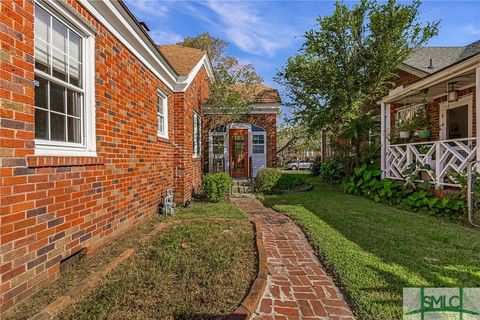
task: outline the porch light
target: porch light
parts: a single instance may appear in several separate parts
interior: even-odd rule
[[[458,90],[454,90],[454,84],[452,83],[448,85],[448,101],[450,102],[454,102],[458,100]]]

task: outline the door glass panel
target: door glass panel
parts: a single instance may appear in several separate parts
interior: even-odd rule
[[[245,134],[233,133],[231,139],[232,147],[231,145],[233,166],[232,170],[233,175],[247,175],[247,162],[248,158],[246,154],[247,149],[246,148],[246,143],[247,135]]]
[[[447,110],[447,139],[453,139],[468,138],[468,105],[463,106]]]

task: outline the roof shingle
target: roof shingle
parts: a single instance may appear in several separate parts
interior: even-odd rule
[[[178,45],[159,45],[159,49],[162,54],[178,75],[183,76],[187,76],[198,63],[202,59],[206,53],[202,50]]]
[[[425,72],[428,74],[434,73],[459,61],[480,53],[480,40],[465,46],[439,47],[427,47],[419,48],[412,53],[403,63],[407,65]]]

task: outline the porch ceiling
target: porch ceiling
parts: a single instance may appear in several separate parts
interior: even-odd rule
[[[471,86],[475,84],[475,71],[470,71],[463,74],[432,86],[423,88],[410,95],[405,96],[392,101],[392,103],[401,104],[413,104],[425,102],[425,98],[429,102],[438,97],[447,93],[448,85],[453,86],[453,90],[457,90]],[[426,96],[423,90],[428,89]]]

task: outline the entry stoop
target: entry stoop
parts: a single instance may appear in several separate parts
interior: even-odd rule
[[[235,197],[252,196],[253,196],[253,193],[254,189],[251,180],[248,178],[235,178],[234,177],[233,182],[231,189],[231,196]]]

